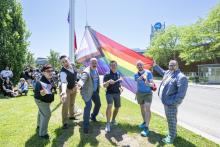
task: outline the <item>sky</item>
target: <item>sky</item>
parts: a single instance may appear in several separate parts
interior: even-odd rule
[[[86,2],[87,4],[87,17],[88,25],[97,31],[108,37],[129,48],[136,48],[145,49],[150,44],[150,37],[151,25],[153,25],[157,22],[165,22],[166,26],[172,25],[183,26],[192,24],[200,18],[205,18],[213,7],[220,3],[220,0],[75,0],[75,27],[78,47],[80,46],[86,23]],[[23,17],[26,23],[28,30],[32,33],[29,39],[30,43],[29,49],[36,57],[45,57],[49,56],[50,48],[61,54],[68,54],[69,49],[69,28],[67,19],[69,8],[69,0],[20,0],[23,8]]]

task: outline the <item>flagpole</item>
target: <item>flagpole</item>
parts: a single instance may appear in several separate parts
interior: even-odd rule
[[[75,51],[74,46],[75,34],[74,36],[75,28],[75,0],[69,0],[70,11],[69,16],[69,22],[70,20],[69,25],[69,57],[71,61],[71,62],[75,64]]]

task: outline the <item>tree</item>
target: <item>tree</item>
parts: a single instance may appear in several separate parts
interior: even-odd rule
[[[34,67],[35,67],[35,61],[34,54],[29,51],[28,51],[26,55],[26,59],[25,57],[26,61],[26,62],[25,66]]]
[[[48,62],[52,65],[55,70],[59,70],[61,67],[60,63],[59,62],[59,53],[54,51],[54,50],[51,49],[50,51],[50,55],[46,58],[48,58]]]
[[[26,28],[25,23],[22,17],[22,8],[20,3],[15,0],[1,0],[0,5],[0,35],[0,51],[1,49],[0,56],[0,69],[3,69],[6,65],[11,67],[12,70],[14,74],[14,76],[13,80],[17,81],[19,78],[21,72],[22,72],[25,62],[25,58],[28,44],[30,43],[27,40],[30,35]]]
[[[156,60],[158,64],[166,66],[170,59],[174,59],[178,58],[179,52],[179,37],[180,32],[178,27],[174,26],[170,26],[164,31],[166,32],[158,32],[154,37],[151,43],[150,47],[146,53],[147,56],[151,56],[152,57]]]
[[[201,19],[199,20],[194,24],[190,26],[185,27],[184,30],[181,35],[181,43],[182,51],[183,51],[180,55],[181,58],[186,61],[187,65],[188,64],[196,62],[204,62],[211,61],[215,63],[217,63],[219,58],[220,58],[220,4],[213,9],[211,11],[206,19]]]
[[[152,41],[148,51],[147,51],[146,55],[151,56],[161,65],[165,65],[171,59],[177,59],[189,65],[193,63],[194,64],[202,63],[206,62],[213,63],[220,63],[220,3],[216,7],[211,10],[208,16],[204,19],[200,19],[195,23],[191,25],[182,27],[171,26],[166,29],[165,32],[160,32],[156,34]]]
[[[216,63],[218,62],[217,59],[220,59],[220,4],[219,4],[214,8],[212,9],[204,23],[204,29],[205,27],[204,35],[209,41],[210,39],[210,46],[209,50],[210,54],[212,60]]]

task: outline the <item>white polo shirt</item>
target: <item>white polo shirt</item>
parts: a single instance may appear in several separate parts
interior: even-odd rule
[[[61,73],[60,71],[60,77],[61,83],[68,83],[67,80],[67,74],[66,73],[62,71]],[[74,72],[73,68],[68,68],[67,70],[71,72],[71,73],[75,73]],[[66,69],[66,68],[65,67],[65,69]]]

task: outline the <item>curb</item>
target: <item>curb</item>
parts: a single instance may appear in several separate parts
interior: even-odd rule
[[[220,89],[220,85],[206,85],[191,83],[189,83],[189,86],[199,87],[204,88],[209,88]],[[153,80],[157,83],[161,83],[161,80]]]

